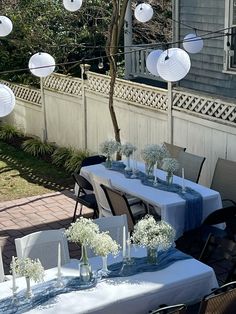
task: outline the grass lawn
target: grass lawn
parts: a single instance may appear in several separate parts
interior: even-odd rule
[[[11,200],[30,196],[44,194],[54,191],[58,191],[74,187],[73,186],[73,181],[70,174],[52,165],[52,164],[32,156],[25,152],[15,148],[12,146],[0,141],[0,201]]]

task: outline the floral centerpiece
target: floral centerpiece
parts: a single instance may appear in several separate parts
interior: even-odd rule
[[[159,145],[148,145],[142,150],[141,151],[141,156],[145,162],[145,171],[148,179],[153,179],[153,177],[154,167],[157,161],[157,153],[159,149]]]
[[[30,279],[35,280],[33,281],[38,282],[43,281],[44,275],[44,269],[39,259],[37,259],[33,260],[29,258],[25,258],[19,259],[20,258],[15,258],[14,263],[14,268],[15,273],[26,278],[26,282],[27,286],[26,295],[27,298],[31,298],[33,294],[30,285]],[[12,271],[13,269],[13,264],[11,263],[10,267]]]
[[[137,147],[130,143],[126,143],[122,145],[121,144],[120,150],[121,154],[125,155],[127,159],[127,168],[126,166],[125,170],[129,171],[131,170],[130,165],[130,157],[133,153],[133,152],[137,150]]]
[[[100,149],[102,154],[103,153],[107,158],[106,165],[109,169],[111,167],[112,161],[112,155],[116,152],[120,150],[120,143],[114,140],[106,140],[106,141],[100,144]]]
[[[83,217],[78,218],[76,222],[71,224],[71,225],[65,232],[66,235],[69,241],[74,242],[80,245],[81,245],[81,249],[80,272],[80,277],[81,281],[85,283],[90,282],[92,277],[91,266],[89,263],[87,253],[87,246],[92,247],[92,242],[99,232],[99,228],[97,224],[94,223],[91,219],[87,219]]]
[[[167,184],[172,184],[173,180],[173,173],[179,168],[179,164],[177,160],[178,159],[172,158],[164,158],[163,160],[162,169],[167,172],[167,176],[166,178]]]
[[[164,158],[169,158],[170,156],[169,152],[166,146],[164,145],[166,144],[161,144],[158,149],[157,152],[157,168],[161,168],[162,163]]]
[[[156,263],[157,257],[157,250],[168,250],[172,246],[175,239],[175,231],[172,226],[167,223],[163,221],[156,221],[153,216],[147,215],[139,221],[134,227],[134,231],[132,237],[132,241],[136,244],[141,246],[145,246],[147,249],[147,259],[149,263]]]
[[[117,255],[120,247],[115,240],[114,241],[108,233],[109,232],[103,232],[98,234],[93,238],[92,243],[92,248],[95,254],[102,257],[103,263],[102,270],[101,268],[100,275],[102,276],[106,276],[109,272],[108,268],[107,267],[107,255],[110,253],[116,255]]]

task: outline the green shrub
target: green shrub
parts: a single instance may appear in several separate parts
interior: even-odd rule
[[[34,156],[38,156],[51,155],[55,149],[55,147],[53,144],[45,142],[43,142],[38,138],[31,138],[33,139],[29,139],[23,142],[22,147],[24,151]]]
[[[59,167],[64,167],[66,161],[70,159],[72,157],[74,150],[73,148],[62,147],[58,147],[53,153],[52,156],[52,163]]]
[[[89,156],[89,155],[88,151],[80,150],[73,150],[71,155],[69,159],[66,160],[64,165],[66,170],[69,172],[77,172],[79,170],[81,163],[85,158]]]
[[[8,124],[4,124],[0,126],[0,139],[4,141],[8,142],[12,140],[17,137],[23,137],[23,133],[16,127],[12,125]]]

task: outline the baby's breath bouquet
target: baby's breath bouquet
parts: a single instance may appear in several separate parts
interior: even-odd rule
[[[164,158],[163,160],[162,169],[165,171],[169,172],[173,174],[177,169],[178,171],[179,165],[179,164],[177,160],[178,159],[172,158]]]
[[[148,145],[142,150],[141,151],[141,156],[145,162],[145,171],[148,179],[152,179],[153,177],[154,167],[157,161],[157,156],[159,148],[159,145]]]
[[[164,158],[166,158],[170,157],[169,152],[164,144],[163,144],[159,146],[157,150],[156,157],[157,155],[157,167],[160,168],[162,164]]]
[[[93,250],[96,255],[101,256],[106,256],[110,253],[116,255],[117,255],[119,250],[119,246],[116,241],[112,239],[108,232],[101,232],[94,237],[91,244]]]
[[[69,241],[74,242],[81,245],[86,245],[91,246],[93,239],[99,231],[99,229],[98,225],[93,222],[92,219],[88,219],[83,217],[80,217],[80,218],[75,221],[77,222],[72,223],[70,227],[65,231],[65,233]]]
[[[120,150],[121,153],[127,157],[130,157],[131,156],[133,152],[137,150],[137,147],[130,143],[124,143],[126,144],[122,144]]]
[[[175,231],[172,226],[167,223],[163,221],[156,221],[153,216],[147,215],[139,221],[134,227],[134,231],[132,237],[133,242],[138,245],[143,246],[150,248],[158,248],[162,250],[166,250],[171,247],[175,239]]]
[[[16,258],[15,261],[15,270],[16,274],[32,279],[36,282],[38,282],[43,281],[44,273],[44,269],[39,259],[37,259],[33,260],[29,258],[25,258],[19,259],[21,258]],[[10,266],[12,270],[12,263]]]
[[[107,158],[105,165],[107,168],[111,168],[112,164],[112,158],[111,158],[114,153],[120,151],[120,143],[114,140],[106,140],[106,141],[100,144],[100,149],[102,154],[103,153]]]

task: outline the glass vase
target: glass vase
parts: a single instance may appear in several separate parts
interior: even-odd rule
[[[107,256],[102,256],[102,270],[101,268],[98,272],[99,277],[107,277],[110,272],[108,269],[107,258]]]
[[[167,184],[169,185],[173,184],[173,173],[169,172],[167,172],[166,179]]]
[[[155,248],[147,247],[147,263],[150,264],[157,264],[157,248]]]
[[[105,167],[108,169],[112,167],[112,159],[110,155],[107,155],[107,158],[105,163]]]
[[[148,180],[149,181],[153,181],[154,179],[154,168],[155,164],[145,163],[145,170],[146,176]]]
[[[130,156],[127,156],[127,164],[125,168],[125,171],[132,171],[132,170],[130,166]]]
[[[28,299],[32,298],[33,295],[30,282],[30,278],[29,277],[25,277],[26,281],[26,288],[25,297]]]
[[[86,245],[82,245],[81,248],[81,257],[79,266],[80,272],[80,278],[81,284],[86,284],[90,282],[91,282],[92,277],[92,273],[91,266],[89,263],[89,260],[87,254],[87,249]]]

